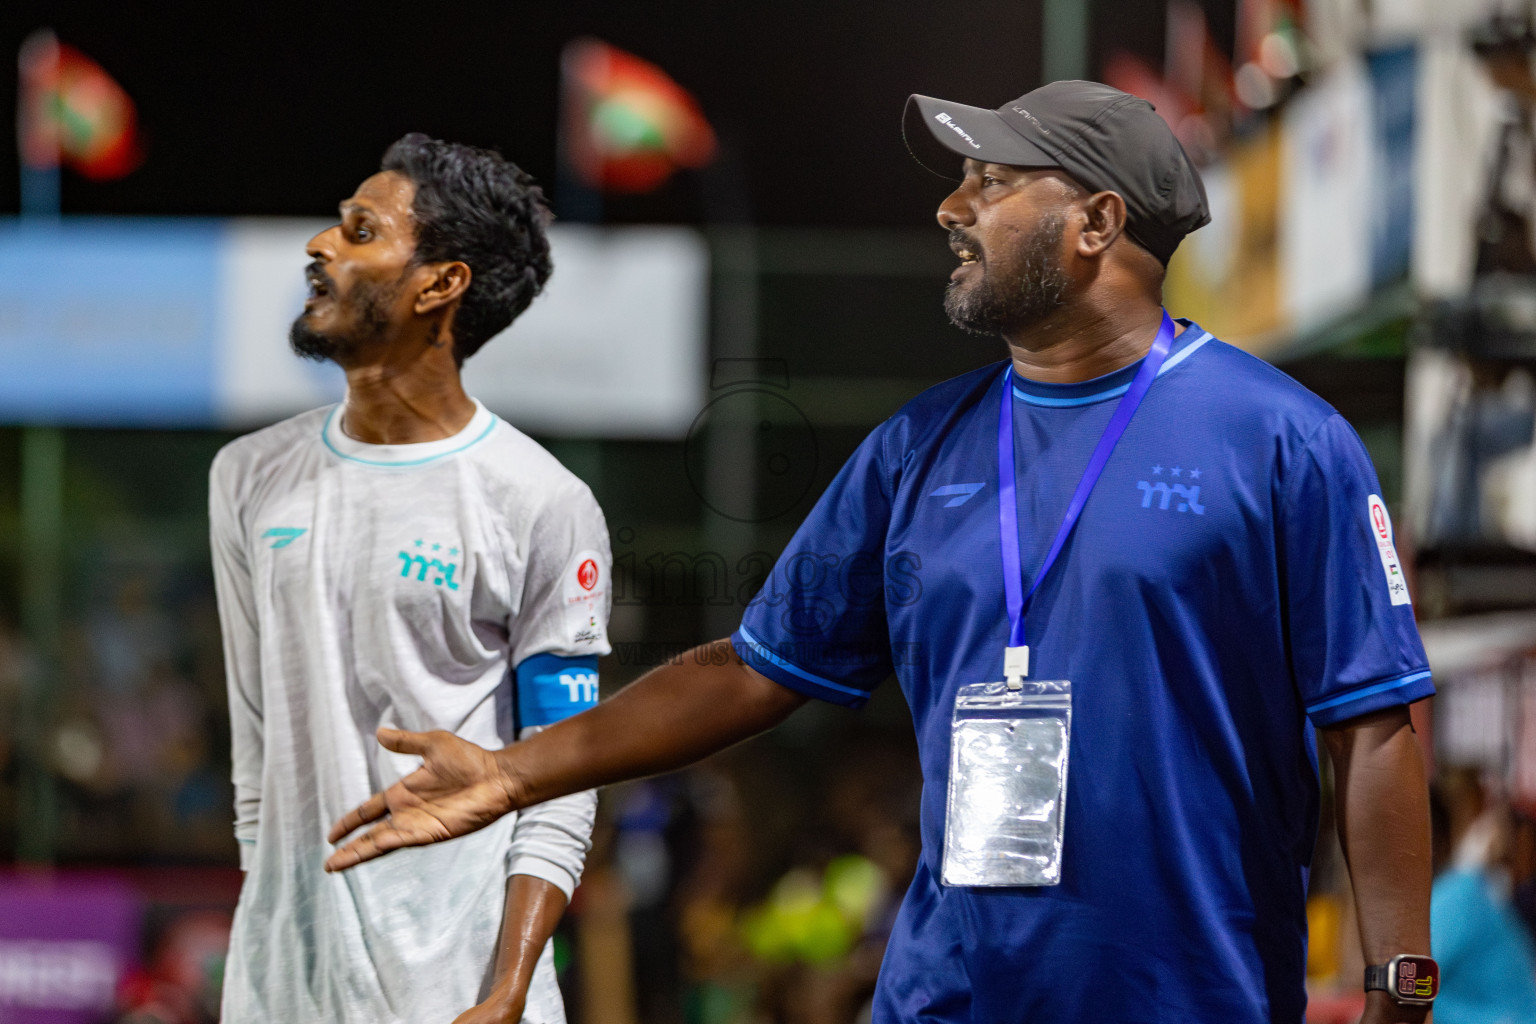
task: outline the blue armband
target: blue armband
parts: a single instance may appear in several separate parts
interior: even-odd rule
[[[547,726],[594,706],[598,701],[597,655],[569,657],[545,653],[528,657],[515,668],[517,727]]]

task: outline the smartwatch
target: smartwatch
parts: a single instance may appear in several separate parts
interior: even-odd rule
[[[1399,1005],[1431,1006],[1438,993],[1440,980],[1438,963],[1430,956],[1399,954],[1383,965],[1372,965],[1365,968],[1365,991],[1384,990]]]

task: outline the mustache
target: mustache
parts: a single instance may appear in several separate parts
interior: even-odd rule
[[[952,228],[948,234],[948,245],[958,256],[961,250],[966,250],[979,257],[983,255],[981,246],[974,239],[959,228]]]
[[[311,286],[319,286],[329,293],[334,293],[336,289],[334,282],[325,271],[323,266],[319,261],[314,261],[307,266],[304,272],[306,279]]]

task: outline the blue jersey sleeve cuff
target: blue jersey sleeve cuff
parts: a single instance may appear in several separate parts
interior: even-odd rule
[[[739,657],[751,668],[781,685],[810,697],[851,708],[863,707],[871,695],[869,691],[846,685],[812,673],[779,656],[775,651],[753,634],[743,625],[731,636],[731,642]]]
[[[1361,684],[1338,694],[1327,696],[1307,706],[1306,713],[1315,726],[1328,727],[1360,716],[1391,707],[1405,705],[1435,694],[1430,669],[1423,668],[1384,680]]]

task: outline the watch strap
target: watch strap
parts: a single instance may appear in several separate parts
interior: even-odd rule
[[[1364,985],[1365,991],[1380,990],[1389,991],[1390,971],[1390,964],[1366,966],[1365,970]]]

